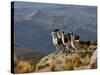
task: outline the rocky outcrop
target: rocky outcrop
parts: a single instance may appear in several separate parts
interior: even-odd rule
[[[83,69],[87,69],[91,68],[90,65],[90,63],[94,63],[95,66],[97,64],[95,58],[97,59],[97,57],[94,51],[95,50],[88,50],[90,49],[85,50],[81,50],[83,49],[79,50],[76,54],[75,52],[67,53],[63,53],[63,51],[60,51],[52,53],[48,55],[43,58],[36,64],[36,68],[35,72],[43,72],[58,71],[73,70]],[[97,67],[92,67],[95,68]]]

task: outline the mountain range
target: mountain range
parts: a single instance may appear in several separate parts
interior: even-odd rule
[[[56,4],[51,4],[39,3],[21,2],[14,2],[14,41],[15,47],[19,45],[20,47],[29,48],[35,50],[46,51],[51,52],[55,50],[55,48],[52,43],[52,38],[50,34],[54,29],[58,28],[62,30],[64,30],[65,33],[71,32],[75,32],[76,34],[80,35],[81,39],[88,40],[97,40],[97,7],[95,6],[86,6],[74,5]]]

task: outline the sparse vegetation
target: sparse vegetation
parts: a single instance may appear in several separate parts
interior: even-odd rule
[[[50,66],[51,71],[55,71],[56,66],[53,62]]]
[[[91,45],[97,45],[97,40],[92,40],[91,43]]]
[[[18,62],[16,66],[15,73],[25,73],[32,72],[34,68],[33,64],[32,66],[31,63],[28,61],[24,61],[22,60]]]
[[[89,65],[91,57],[94,51],[97,47],[98,46],[93,45],[89,45],[91,46],[87,49],[85,49],[81,48],[77,53],[68,53],[70,54],[65,53],[59,54],[61,53],[57,54],[53,55],[53,53],[50,57],[50,55],[47,57],[43,59],[45,60],[41,60],[43,61],[38,63],[40,64],[36,63],[40,60],[38,59],[39,60],[35,59],[34,60],[34,61],[30,59],[28,60],[24,60],[26,59],[22,60],[23,59],[17,60],[15,56],[14,58],[14,69],[15,73],[21,73],[36,72],[41,70],[43,69],[44,71],[46,67],[47,70],[49,67],[49,71],[55,71],[64,70],[62,71],[69,70],[73,70],[78,68],[81,67]],[[93,64],[96,65],[96,64],[97,63]],[[35,58],[37,58],[36,56]]]
[[[81,58],[82,66],[84,66],[89,65],[90,61],[90,59],[89,55],[86,55],[82,60]]]
[[[80,67],[82,64],[81,60],[79,59],[81,58],[77,58],[75,63],[74,66],[75,67]]]
[[[62,68],[65,72],[65,70],[73,70],[73,63],[67,62],[66,64],[65,62],[62,66]]]
[[[89,49],[85,50],[81,49],[83,50],[79,50],[78,53],[73,53],[66,56],[65,62],[62,66],[62,69],[65,70],[73,70],[75,68],[82,67],[80,66],[85,66],[89,65],[91,56],[92,56],[93,52],[92,50],[87,50]]]
[[[62,63],[60,59],[56,59],[55,62],[57,64],[61,64]]]
[[[73,67],[78,67],[82,64],[78,55],[79,54],[74,53],[72,54],[71,54],[65,59],[65,63],[64,63],[62,68],[64,69],[62,70],[73,70],[75,68]]]
[[[47,63],[43,65],[39,65],[37,68],[37,70],[39,70],[43,69],[50,66],[49,65],[48,63]]]

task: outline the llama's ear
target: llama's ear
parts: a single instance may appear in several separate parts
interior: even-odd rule
[[[78,34],[78,39],[80,39],[80,36]]]
[[[80,39],[80,36],[79,35],[75,35],[75,39],[78,40]]]
[[[68,36],[70,36],[70,33],[67,33]]]
[[[51,35],[55,33],[56,32],[51,32]]]
[[[63,33],[64,33],[64,31],[60,31]]]
[[[57,32],[61,29],[55,29],[54,32]]]
[[[71,35],[73,35],[73,32],[70,32]]]

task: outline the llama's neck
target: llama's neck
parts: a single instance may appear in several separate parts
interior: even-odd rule
[[[58,31],[57,34],[58,38],[61,38],[61,35]]]
[[[56,38],[57,38],[55,34],[54,35],[53,33],[52,38],[54,44]]]
[[[54,39],[57,37],[56,34],[53,34],[52,37]]]
[[[71,35],[71,39],[74,40],[75,40],[75,36],[73,35]]]
[[[75,42],[75,38],[74,35],[71,35],[71,43],[74,43]]]
[[[64,34],[60,35],[62,36],[62,41],[64,44]]]

